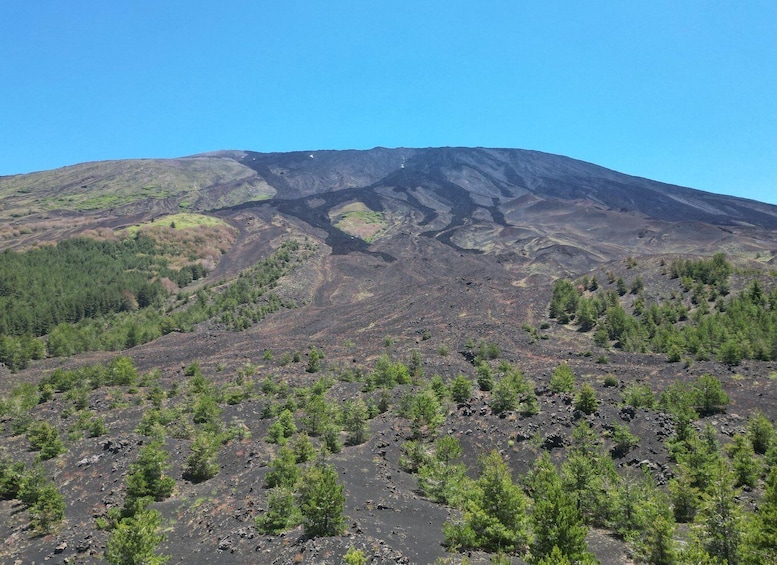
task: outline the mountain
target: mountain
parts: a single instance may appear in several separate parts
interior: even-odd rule
[[[662,252],[701,253],[711,250],[755,253],[775,247],[768,233],[777,227],[777,206],[665,184],[623,174],[566,157],[525,150],[470,148],[394,149],[378,148],[366,151],[319,151],[265,154],[245,151],[224,151],[173,160],[147,160],[89,163],[52,171],[0,178],[4,245],[18,247],[46,237],[61,237],[106,222],[116,226],[182,210],[210,212],[225,216],[240,209],[268,207],[327,232],[327,242],[336,254],[368,247],[332,225],[338,207],[361,205],[386,217],[380,240],[404,233],[436,239],[454,248],[500,256],[531,270],[580,271],[624,255]]]
[[[624,478],[596,487],[615,502],[646,468],[660,488],[683,471],[666,445],[680,426],[674,405],[659,407],[656,397],[677,383],[686,391],[722,392],[693,413],[691,437],[704,433],[705,445],[733,445],[758,413],[777,420],[777,350],[772,312],[777,311],[777,206],[651,181],[562,156],[515,149],[460,148],[374,149],[366,151],[216,152],[175,159],[148,159],[87,163],[55,170],[0,178],[0,241],[1,259],[80,235],[105,243],[106,258],[76,266],[97,280],[110,271],[111,242],[140,241],[126,270],[149,278],[139,292],[119,286],[119,306],[94,320],[53,325],[27,367],[0,366],[0,475],[0,562],[102,562],[111,533],[104,527],[128,499],[128,483],[145,448],[158,438],[171,464],[158,467],[176,483],[148,507],[160,513],[166,538],[158,547],[178,563],[340,563],[350,547],[362,550],[370,563],[492,562],[487,551],[447,552],[442,524],[462,519],[461,502],[435,503],[434,482],[421,483],[416,467],[433,464],[439,438],[456,438],[468,477],[479,476],[478,458],[494,449],[532,497],[525,474],[543,452],[558,466],[585,440]],[[278,534],[263,533],[253,519],[270,515],[269,473],[280,465],[281,443],[298,444],[300,434],[284,435],[290,420],[318,449],[346,444],[326,457],[344,488],[346,521],[343,536],[306,537],[300,525]],[[40,508],[23,504],[10,479],[13,460],[35,470],[37,442],[54,434],[42,422],[57,431],[65,451],[41,462],[42,474],[64,497],[66,518],[47,533],[36,535]],[[588,547],[604,565],[627,563],[656,532],[624,533],[592,511],[586,517]],[[52,287],[53,300],[64,310],[66,285],[45,271],[26,286]],[[357,442],[349,421],[354,401],[363,401],[371,417]],[[216,475],[203,481],[187,470],[194,449],[215,466]],[[14,300],[26,283],[0,269],[0,300]],[[744,512],[759,504],[765,487],[760,477],[736,499]],[[0,336],[0,359],[32,345],[23,338]],[[554,380],[561,366],[572,370],[573,391],[561,391]],[[586,411],[578,399],[585,389],[596,398]],[[463,381],[472,391],[455,400],[452,390]],[[753,456],[764,469],[776,460],[759,453]],[[525,552],[517,546],[511,562],[524,564]],[[681,526],[674,536],[686,540],[688,527]],[[635,439],[617,443],[625,428]]]

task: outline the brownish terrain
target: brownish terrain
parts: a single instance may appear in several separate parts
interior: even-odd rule
[[[362,393],[360,383],[337,379],[347,370],[371,371],[380,354],[408,362],[413,349],[420,354],[424,376],[440,375],[447,384],[459,373],[475,379],[471,343],[497,343],[501,358],[515,364],[534,383],[541,407],[539,415],[492,414],[487,394],[476,389],[469,403],[448,403],[440,433],[458,437],[473,475],[479,454],[496,447],[517,477],[528,470],[544,448],[559,462],[580,417],[588,420],[607,446],[606,429],[626,421],[640,444],[615,462],[619,470],[648,464],[660,485],[672,476],[664,441],[674,430],[669,417],[649,410],[623,411],[620,394],[627,383],[647,383],[657,393],[674,381],[690,382],[701,374],[717,375],[732,400],[725,413],[707,418],[723,440],[744,429],[748,415],[760,408],[773,422],[777,416],[777,363],[751,360],[733,368],[714,361],[668,364],[664,356],[595,347],[590,336],[547,318],[554,280],[594,275],[606,287],[609,273],[627,280],[643,277],[648,300],[667,296],[680,285],[663,272],[663,263],[678,257],[707,257],[722,250],[742,272],[756,272],[771,289],[777,264],[777,207],[636,178],[563,157],[519,150],[446,148],[266,154],[228,151],[179,159],[82,164],[56,171],[0,178],[0,248],[19,250],[106,228],[117,230],[185,210],[223,219],[235,234],[202,284],[229,280],[291,238],[313,241],[317,251],[279,284],[276,293],[297,307],[281,309],[247,330],[229,333],[216,321],[202,323],[191,333],[173,333],[125,352],[142,372],[159,368],[163,387],[184,379],[184,368],[197,360],[207,378],[225,387],[249,366],[254,378],[306,386],[327,374],[335,380],[327,396],[333,403],[378,393]],[[432,563],[441,558],[461,563],[464,556],[446,552],[441,525],[457,511],[429,501],[418,491],[416,479],[399,465],[402,444],[413,434],[407,421],[390,411],[371,419],[369,441],[329,456],[345,487],[348,530],[340,537],[305,539],[299,527],[277,536],[258,533],[253,519],[265,509],[264,475],[277,447],[263,441],[271,420],[260,417],[268,400],[260,394],[223,408],[223,422],[245,424],[251,437],[226,444],[218,454],[219,474],[197,485],[181,478],[189,441],[167,438],[165,445],[177,483],[172,497],[154,505],[164,517],[166,538],[160,548],[175,563],[339,563],[348,547],[363,548],[371,563]],[[99,563],[108,534],[95,528],[95,518],[122,501],[125,472],[146,439],[135,432],[145,405],[110,410],[111,392],[97,390],[89,397],[90,408],[106,417],[108,435],[67,443],[68,451],[43,465],[67,500],[66,519],[55,533],[35,538],[27,528],[25,512],[13,501],[0,501],[0,563]],[[579,381],[593,384],[601,406],[589,417],[573,411],[571,395],[551,393],[547,386],[554,367],[568,361]],[[0,367],[0,393],[55,370],[109,360],[118,353],[94,352],[67,359],[47,358],[16,374]],[[603,530],[590,530],[589,546],[603,564],[632,563],[627,543]],[[35,409],[38,416],[68,427],[57,415],[67,400],[58,398]],[[24,437],[3,433],[5,449],[33,461]],[[305,356],[313,347],[324,351],[323,371],[306,373]],[[749,278],[742,273],[731,277],[732,292],[740,290]],[[471,551],[468,563],[489,563],[490,555]],[[284,354],[302,353],[299,363],[281,363]],[[606,375],[616,376],[619,386],[604,386]],[[541,340],[522,328],[540,328]],[[405,386],[391,391],[398,403]]]

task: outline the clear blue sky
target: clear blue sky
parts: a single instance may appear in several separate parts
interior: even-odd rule
[[[459,145],[526,148],[567,155],[632,174],[696,188],[777,203],[777,1],[664,0],[560,1],[470,0],[237,1],[159,0],[53,2],[38,0],[4,0],[0,14],[0,175],[43,170],[91,160],[180,156],[220,149],[249,149],[258,151]]]

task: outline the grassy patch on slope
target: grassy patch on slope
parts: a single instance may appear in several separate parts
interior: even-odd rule
[[[330,219],[335,227],[348,234],[368,242],[376,240],[389,225],[382,213],[371,210],[364,204],[360,202],[354,202],[341,207],[330,212]]]

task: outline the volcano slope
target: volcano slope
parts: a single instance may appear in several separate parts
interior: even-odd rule
[[[176,480],[171,493],[149,506],[160,513],[163,538],[156,550],[178,562],[263,563],[340,563],[349,549],[362,550],[370,563],[491,562],[491,553],[446,545],[442,525],[467,516],[460,498],[440,503],[419,482],[418,466],[429,466],[436,439],[449,436],[458,439],[468,476],[478,477],[478,458],[496,448],[517,482],[545,452],[557,466],[570,459],[586,424],[592,430],[596,452],[627,478],[646,468],[662,490],[682,472],[664,443],[676,435],[678,421],[669,408],[624,401],[637,384],[656,395],[679,382],[691,391],[706,374],[720,382],[729,402],[692,422],[692,429],[725,445],[748,430],[749,418],[760,410],[772,423],[777,416],[776,356],[725,362],[716,350],[696,355],[683,350],[677,363],[648,347],[628,348],[614,339],[596,342],[575,320],[562,324],[548,315],[556,279],[569,278],[582,298],[608,292],[631,315],[640,299],[647,305],[675,301],[689,308],[679,326],[690,325],[703,307],[686,282],[670,273],[673,261],[725,253],[734,270],[727,280],[730,297],[738,296],[757,279],[767,297],[774,289],[777,207],[638,179],[564,157],[517,150],[443,148],[273,154],[227,151],[176,160],[102,163],[1,179],[3,246],[19,250],[85,233],[118,230],[186,210],[222,219],[235,234],[206,277],[179,291],[226,287],[238,275],[290,239],[314,248],[274,289],[285,306],[240,332],[228,331],[220,316],[123,351],[141,376],[131,383],[65,388],[23,388],[61,372],[110,363],[119,352],[87,352],[69,358],[47,357],[14,374],[2,368],[4,455],[33,469],[38,453],[31,449],[20,407],[26,394],[35,396],[26,419],[49,422],[64,440],[65,452],[42,462],[42,473],[64,496],[65,519],[40,533],[30,526],[31,511],[14,496],[0,502],[3,562],[101,562],[111,535],[111,508],[121,508],[127,497],[127,481],[142,449],[159,438],[171,465],[164,473]],[[270,534],[254,522],[269,514],[268,476],[279,460],[278,421],[287,409],[298,431],[287,439],[296,446],[304,433],[335,469],[344,488],[346,523],[340,536],[309,537],[300,525]],[[616,525],[616,511],[586,508],[587,546],[603,564],[637,562],[646,550],[632,539],[647,535],[646,524],[626,535]],[[196,482],[187,471],[192,445],[200,435],[215,438],[216,475]],[[366,435],[356,442],[343,409],[359,399],[370,409]],[[751,486],[737,490],[742,511],[750,512],[763,496],[762,473]],[[576,380],[571,392],[559,392],[550,380],[561,363],[571,368]],[[497,403],[515,369],[525,377],[507,408]],[[599,404],[587,415],[575,400],[584,383],[592,388]],[[470,383],[471,393],[454,401],[450,386],[460,374]],[[636,439],[623,449],[615,448],[614,432],[624,425]],[[683,523],[671,534],[677,545],[692,538],[696,527]],[[106,427],[93,437],[75,424],[100,417]],[[519,542],[506,557],[517,564],[528,555]],[[435,391],[431,414],[418,408],[428,390]],[[624,481],[588,486],[625,493]],[[479,386],[488,374],[505,387]],[[707,284],[707,310],[716,307]],[[619,293],[620,280],[637,290]],[[752,456],[764,468],[769,457]],[[570,497],[583,496],[567,483]]]

